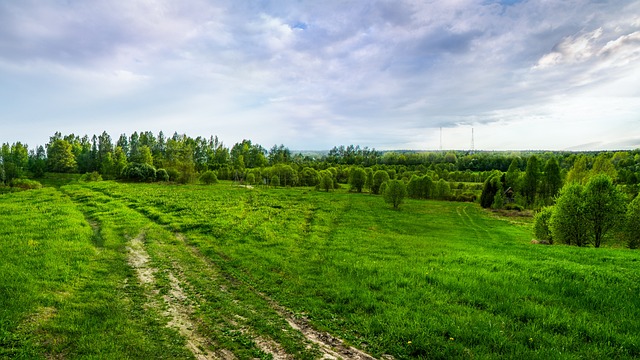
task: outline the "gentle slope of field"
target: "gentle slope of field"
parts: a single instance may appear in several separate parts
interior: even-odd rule
[[[18,299],[11,297],[0,323],[0,343],[6,354],[62,354],[66,356],[116,354],[121,350],[113,345],[93,345],[91,333],[101,331],[100,324],[80,321],[82,311],[64,312],[65,303],[79,304],[91,299],[96,312],[111,311],[115,303],[123,318],[108,319],[118,326],[134,329],[128,334],[112,334],[114,342],[123,337],[135,351],[131,357],[162,353],[166,357],[236,358],[316,358],[322,355],[349,358],[350,344],[376,357],[389,354],[397,358],[631,358],[640,356],[640,286],[636,252],[617,249],[593,249],[530,245],[530,227],[491,216],[475,204],[409,200],[398,212],[385,205],[380,197],[363,194],[324,193],[306,189],[251,189],[224,184],[213,186],[173,186],[105,182],[62,187],[0,197],[0,202],[16,207],[3,212],[2,225],[18,222],[32,212],[19,210],[47,198],[52,212],[66,214],[60,221],[40,215],[74,234],[69,253],[77,259],[66,277],[82,279],[70,282],[55,279],[49,284],[28,285],[36,298],[55,298],[58,291],[67,294],[64,301],[28,300],[33,305],[17,307]],[[38,236],[51,245],[39,250],[36,262],[59,264],[51,256],[67,233],[48,232],[22,224],[19,231],[0,233],[2,255],[13,259],[13,271],[36,283],[43,282],[19,249],[30,247],[27,237]],[[102,303],[93,287],[110,289],[113,303]],[[0,287],[15,290],[16,284],[7,277],[0,280]],[[76,320],[85,325],[86,336],[68,331],[77,327]],[[37,325],[40,330],[30,337],[23,328]],[[139,337],[133,333],[140,327],[152,332]],[[85,337],[95,351],[91,352],[82,346]],[[325,338],[324,331],[347,342]],[[36,325],[32,318],[47,309]],[[313,342],[313,333],[325,341]]]

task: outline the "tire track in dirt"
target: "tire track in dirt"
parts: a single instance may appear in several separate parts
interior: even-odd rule
[[[178,279],[169,271],[168,276],[170,284],[170,289],[169,293],[162,296],[166,309],[162,314],[170,319],[167,326],[177,330],[185,339],[187,347],[197,360],[232,360],[236,357],[228,351],[222,350],[215,353],[209,350],[207,346],[209,342],[196,331],[196,325],[192,320],[190,315],[193,313],[193,308],[183,302],[187,299]],[[130,241],[127,247],[128,255],[128,263],[135,271],[141,285],[153,286],[155,283],[155,274],[159,271],[150,265],[150,257],[144,248],[144,232],[141,232],[138,236]],[[149,300],[149,306],[159,308],[160,306],[154,298],[153,300],[152,294],[148,294]],[[151,290],[155,296],[159,293],[157,290]]]
[[[276,313],[285,320],[292,329],[301,333],[308,342],[317,345],[322,354],[322,359],[333,360],[343,359],[364,360],[376,360],[376,358],[358,349],[348,345],[342,340],[327,333],[315,330],[310,324],[307,319],[297,317],[289,310],[279,304],[265,294],[260,292],[248,284],[244,284],[252,291],[265,300]],[[260,338],[254,338],[255,343],[263,351],[272,355],[274,360],[286,360],[294,358],[282,350],[280,345],[271,340],[267,340]],[[186,244],[191,250],[194,255],[210,266],[215,266],[208,258],[201,254],[197,248],[191,245]],[[175,233],[176,238],[186,243],[186,237],[180,233]],[[385,355],[384,360],[393,360],[394,358],[389,355]],[[226,276],[232,276],[227,273]]]

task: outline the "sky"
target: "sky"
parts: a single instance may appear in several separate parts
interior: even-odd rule
[[[246,138],[267,148],[279,143],[295,150],[324,150],[351,144],[384,150],[402,149],[425,150],[453,149],[500,150],[619,150],[640,148],[640,1],[570,0],[392,0],[384,1],[362,0],[255,0],[126,0],[0,0],[0,143],[19,141],[33,147],[46,144],[55,132],[90,136],[107,131],[115,140],[122,134],[145,131],[186,134],[192,137],[217,135],[228,147]]]

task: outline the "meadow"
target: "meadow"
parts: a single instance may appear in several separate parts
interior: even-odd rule
[[[210,186],[197,185],[131,184],[107,182],[77,183],[0,196],[0,291],[0,357],[31,358],[279,358],[312,359],[324,356],[367,359],[350,345],[376,358],[416,359],[475,358],[575,359],[580,358],[636,358],[640,356],[640,281],[637,250],[580,247],[531,245],[531,220],[498,216],[473,204],[409,199],[396,211],[377,196],[336,191],[326,193],[307,188],[247,188],[226,183]]]

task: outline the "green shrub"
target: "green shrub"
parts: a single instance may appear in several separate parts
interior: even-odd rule
[[[535,215],[534,220],[534,224],[533,229],[535,238],[538,240],[545,240],[552,244],[553,242],[552,238],[552,234],[549,226],[551,218],[553,214],[553,207],[545,207]]]
[[[125,180],[145,182],[155,181],[156,177],[156,169],[152,166],[148,164],[144,163],[131,163],[124,168],[122,175]]]
[[[42,188],[42,184],[37,181],[26,179],[17,178],[12,180],[10,186],[14,188],[17,188],[23,190],[39,189]]]
[[[218,181],[216,173],[213,171],[209,170],[205,172],[199,178],[201,182],[207,185],[209,185],[217,183]]]
[[[102,181],[103,179],[101,175],[96,171],[92,171],[94,172],[84,174],[80,177],[80,181],[85,182],[93,182]]]
[[[514,203],[509,203],[504,206],[505,211],[506,210],[511,210],[520,211],[524,211],[524,207],[518,204]]]
[[[168,173],[166,169],[160,168],[162,169],[158,169],[156,173],[156,180],[161,181],[165,181],[163,182],[169,181],[170,178]]]

